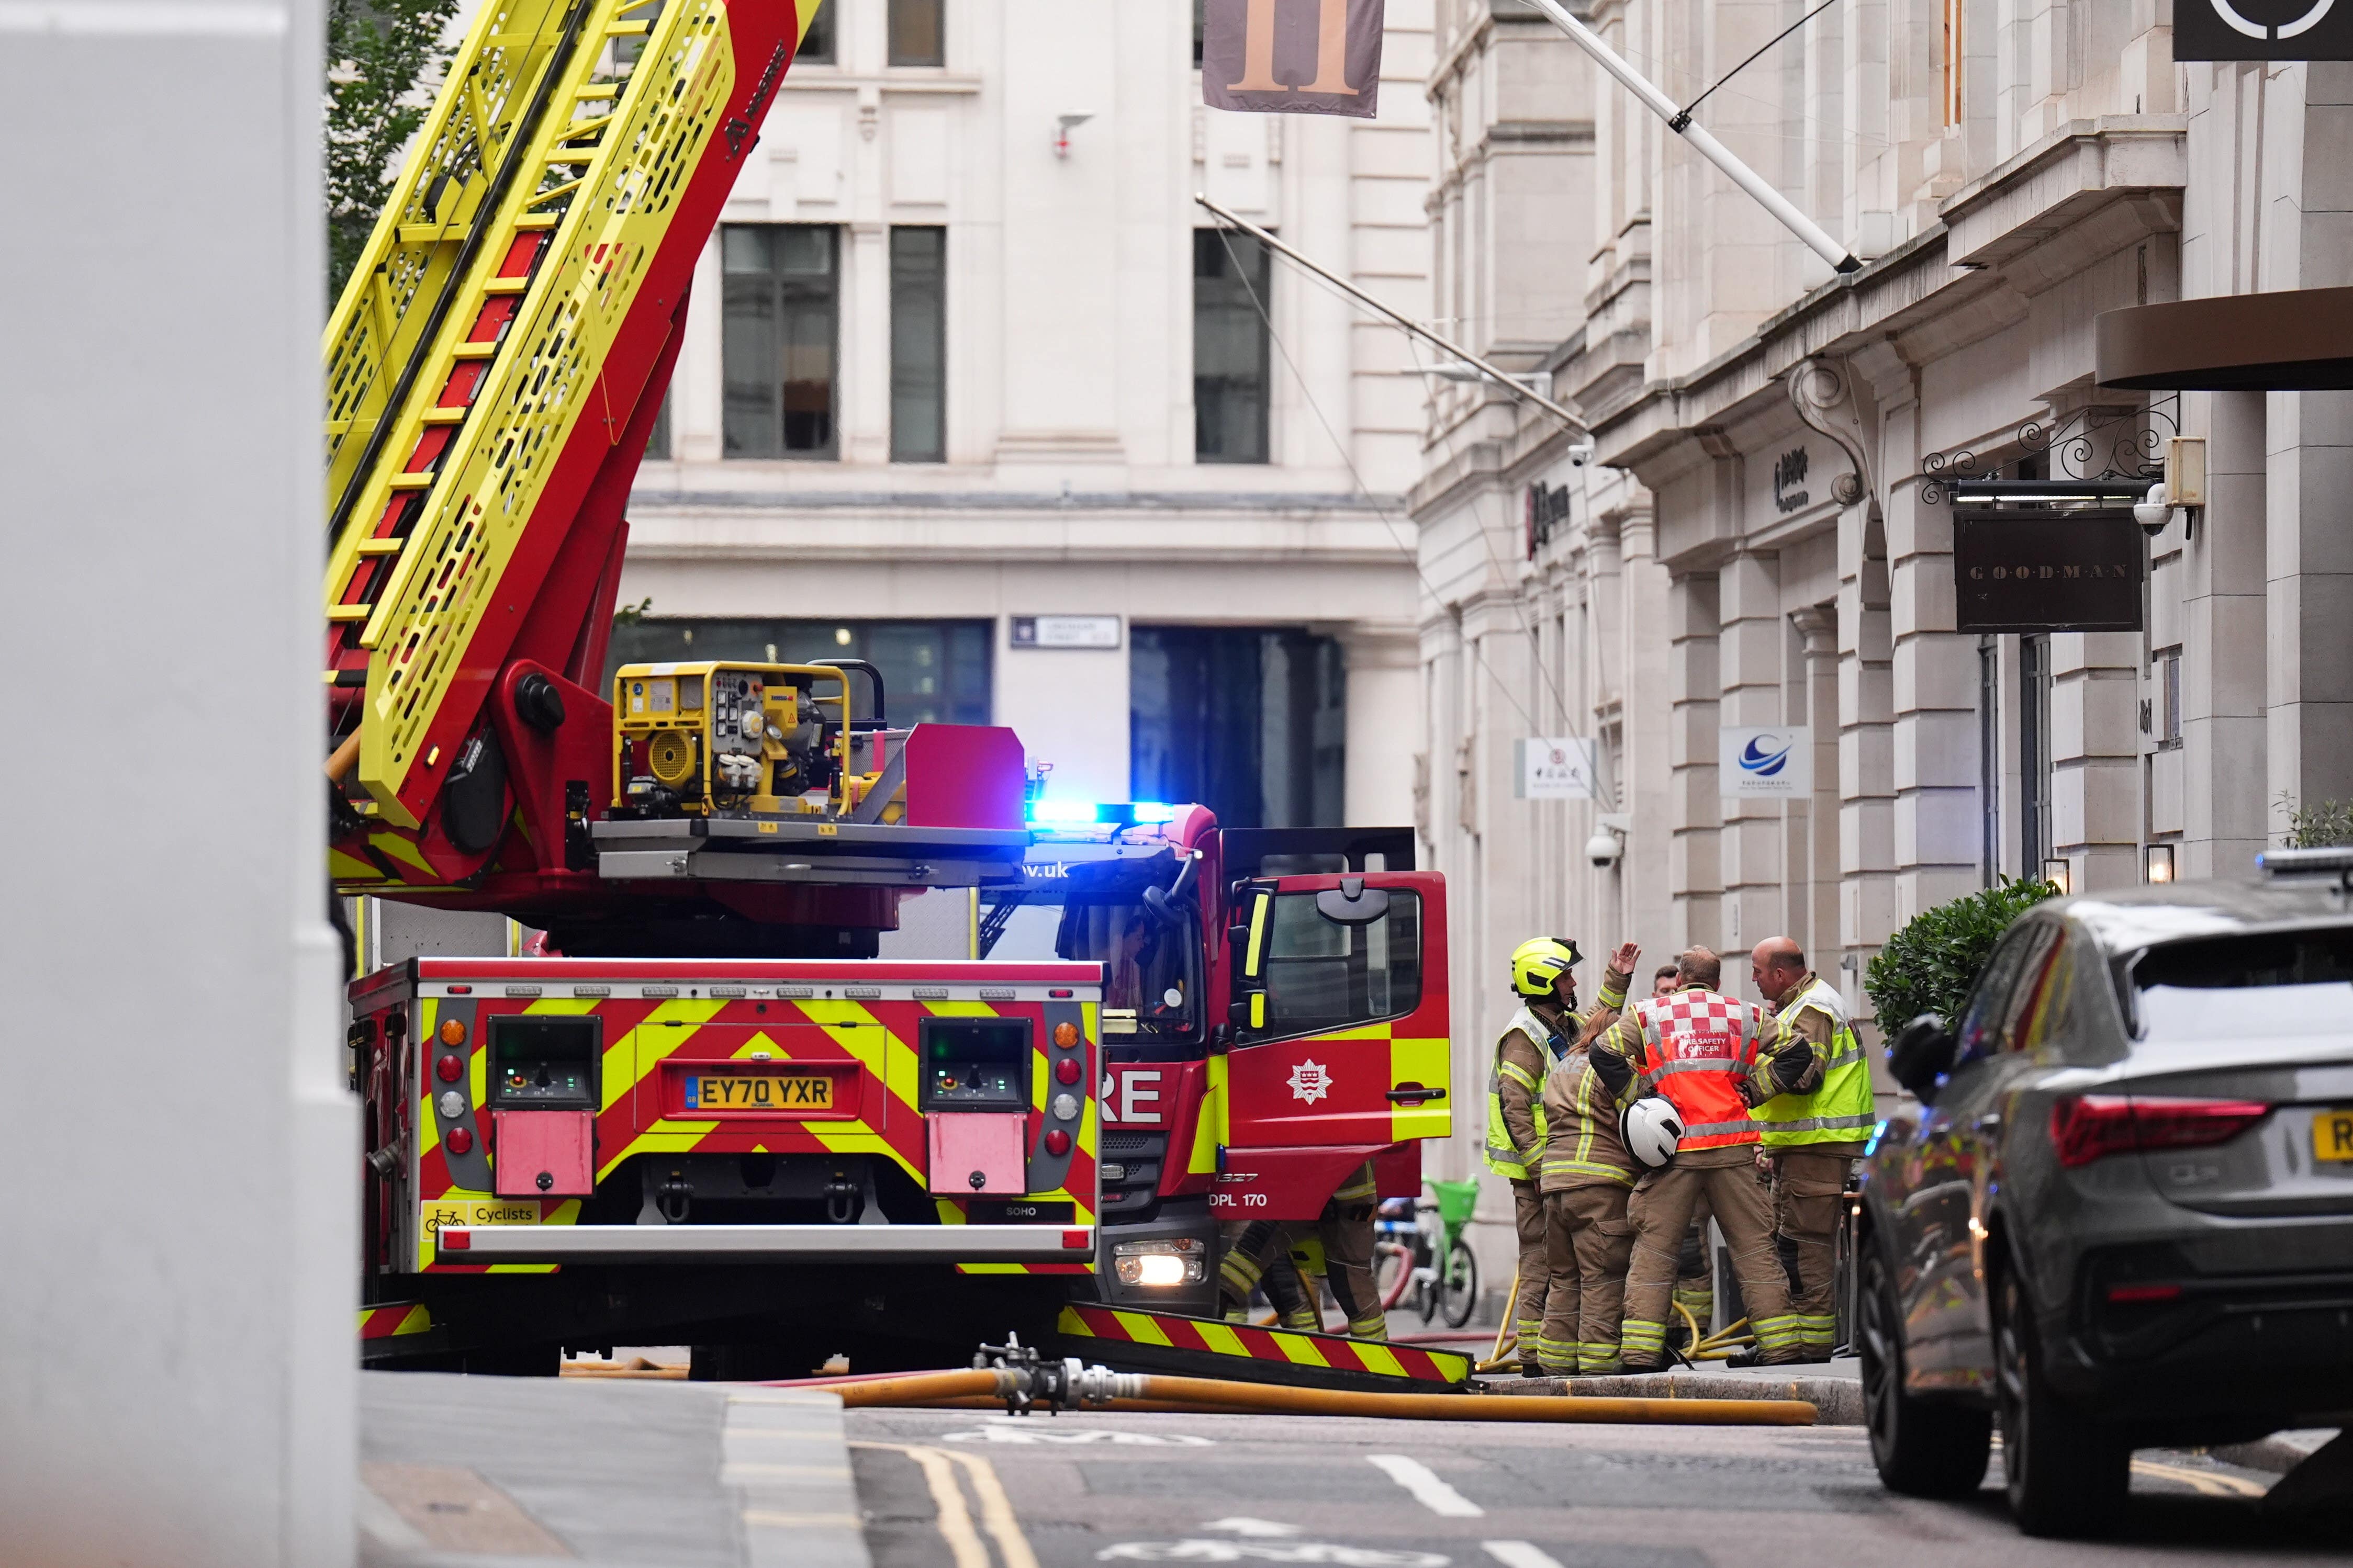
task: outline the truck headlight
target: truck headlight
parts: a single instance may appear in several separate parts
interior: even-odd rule
[[[1115,1276],[1122,1284],[1155,1288],[1168,1288],[1201,1282],[1206,1277],[1206,1245],[1200,1237],[1175,1237],[1160,1239],[1117,1242],[1113,1249]]]

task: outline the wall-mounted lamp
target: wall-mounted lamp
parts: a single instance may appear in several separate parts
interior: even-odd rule
[[[1058,117],[1056,136],[1053,145],[1057,158],[1067,159],[1070,155],[1070,132],[1075,127],[1090,121],[1095,116],[1091,113],[1066,113]]]
[[[2147,847],[2147,879],[2152,885],[2171,883],[2175,877],[2175,848],[2171,843],[2153,843]]]
[[[2042,862],[2042,878],[2056,889],[2060,895],[2064,896],[2072,893],[2072,875],[2070,862],[2065,858],[2050,858]]]

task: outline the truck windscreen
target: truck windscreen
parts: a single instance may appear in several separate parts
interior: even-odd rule
[[[1195,918],[1188,909],[1175,924],[1165,922],[1141,902],[1068,899],[1057,940],[1058,957],[1103,963],[1108,966],[1102,1016],[1106,1045],[1123,1039],[1173,1041],[1191,1038],[1198,1034],[1198,984]]]

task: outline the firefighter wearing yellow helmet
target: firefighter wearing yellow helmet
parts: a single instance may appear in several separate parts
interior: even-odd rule
[[[1544,1208],[1539,1188],[1539,1169],[1547,1134],[1542,1087],[1554,1066],[1581,1040],[1609,1026],[1624,1005],[1640,949],[1631,942],[1621,945],[1609,961],[1594,1006],[1578,1012],[1573,968],[1582,958],[1571,939],[1539,937],[1523,942],[1511,955],[1511,985],[1519,1005],[1497,1043],[1489,1085],[1485,1163],[1511,1182],[1519,1252],[1518,1286],[1514,1315],[1521,1369],[1528,1376],[1543,1375],[1540,1354],[1548,1270]]]

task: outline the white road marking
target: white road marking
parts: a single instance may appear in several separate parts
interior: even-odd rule
[[[1155,1434],[1098,1428],[1052,1429],[1030,1420],[1018,1424],[992,1425],[942,1435],[944,1442],[1021,1445],[1177,1447],[1194,1447],[1214,1446],[1211,1439],[1181,1433]]]
[[[1246,1537],[1267,1538],[1282,1538],[1296,1536],[1303,1533],[1303,1527],[1287,1523],[1267,1521],[1246,1516],[1231,1516],[1205,1523],[1202,1529],[1225,1531]]]
[[[1460,1518],[1483,1517],[1484,1510],[1470,1500],[1419,1461],[1404,1455],[1371,1455],[1367,1459],[1430,1510],[1442,1517]]]
[[[1506,1568],[1561,1568],[1561,1564],[1547,1553],[1528,1542],[1505,1540],[1482,1542],[1482,1550]]]

